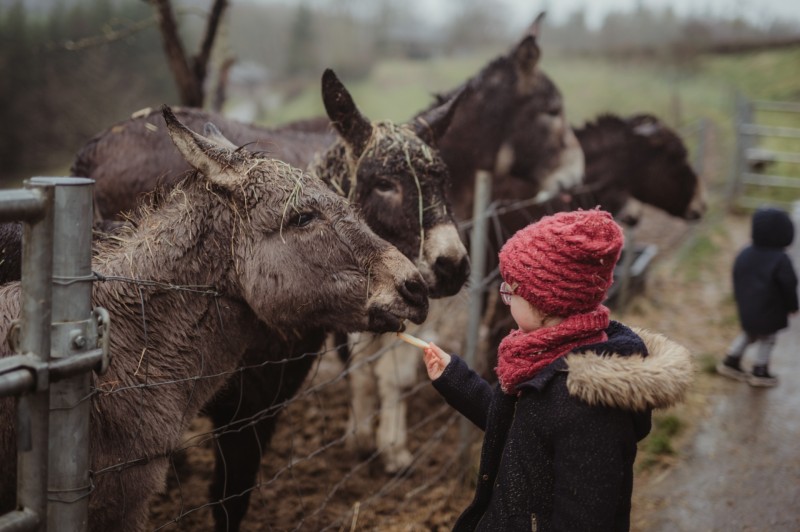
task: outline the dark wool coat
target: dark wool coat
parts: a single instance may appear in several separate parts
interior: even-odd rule
[[[798,310],[797,277],[790,259],[783,249],[792,243],[794,235],[793,225],[788,215],[779,209],[766,208],[754,212],[752,223],[752,243],[741,251],[734,262],[733,273],[734,292],[742,330],[754,335],[771,334],[788,326],[788,314]]]
[[[473,501],[457,520],[454,530],[529,531],[628,531],[633,477],[632,469],[638,441],[649,433],[651,408],[670,406],[678,401],[690,383],[693,369],[690,355],[686,349],[662,336],[642,331],[635,332],[615,321],[607,328],[609,342],[585,346],[552,363],[523,385],[518,396],[505,395],[498,386],[491,386],[455,356],[433,384],[449,403],[485,431],[476,491]]]

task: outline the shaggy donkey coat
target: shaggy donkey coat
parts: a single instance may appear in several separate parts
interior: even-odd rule
[[[651,409],[667,407],[679,401],[690,383],[693,370],[690,354],[686,349],[660,335],[644,331],[634,331],[613,320],[607,330],[608,341],[579,348],[549,365],[530,380],[520,385],[518,395],[509,395],[490,385],[468,367],[461,358],[454,357],[443,373],[433,384],[449,403],[485,431],[475,498],[457,521],[454,530],[628,531],[633,477],[632,468],[639,441],[650,432]]]

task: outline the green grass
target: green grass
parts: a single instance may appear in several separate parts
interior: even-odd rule
[[[686,425],[679,417],[671,414],[655,414],[653,417],[653,425],[650,433],[645,439],[640,442],[639,447],[640,455],[638,459],[637,469],[642,470],[647,469],[659,464],[664,456],[671,456],[675,454],[675,450],[673,444],[674,439],[682,432]]]
[[[696,281],[700,279],[702,274],[712,263],[710,259],[719,251],[719,247],[712,239],[708,231],[701,231],[690,239],[682,249],[679,258],[679,269],[681,273],[687,281]]]

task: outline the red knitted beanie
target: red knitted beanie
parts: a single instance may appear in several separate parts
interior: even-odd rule
[[[579,210],[547,216],[515,233],[504,245],[499,254],[500,272],[506,282],[516,286],[515,293],[546,314],[558,316],[563,316],[590,311],[602,303],[613,280],[614,267],[619,258],[623,243],[623,233],[608,212],[597,210]]]

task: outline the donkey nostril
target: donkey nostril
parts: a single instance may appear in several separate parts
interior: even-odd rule
[[[438,257],[434,265],[434,269],[438,277],[450,277],[454,280],[465,280],[469,274],[470,265],[467,257],[463,257],[459,260],[457,262],[447,258],[442,257]]]
[[[420,305],[427,302],[428,293],[426,284],[420,280],[416,279],[409,279],[403,283],[399,290],[402,296],[408,301],[416,305]]]
[[[465,255],[459,263],[457,270],[459,277],[465,279],[469,276],[470,272],[470,264],[469,260]]]

